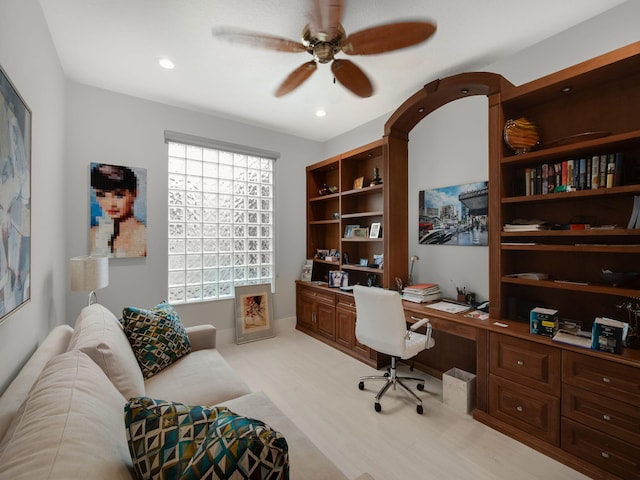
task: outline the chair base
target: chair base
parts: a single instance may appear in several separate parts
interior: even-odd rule
[[[395,391],[397,385],[414,398],[417,404],[416,408],[417,414],[422,414],[423,412],[422,400],[403,382],[408,381],[413,381],[418,382],[416,388],[420,391],[424,390],[424,378],[397,376],[396,364],[397,358],[392,356],[389,372],[384,375],[374,376],[361,376],[358,386],[360,390],[364,390],[364,382],[372,380],[379,381],[386,381],[375,397],[374,409],[378,412],[382,411],[380,400],[392,385]]]

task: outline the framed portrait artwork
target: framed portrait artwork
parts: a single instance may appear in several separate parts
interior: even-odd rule
[[[329,271],[328,284],[329,288],[343,288],[348,286],[349,280],[348,272],[344,271],[335,270]]]
[[[369,237],[372,238],[378,238],[380,237],[381,227],[381,223],[379,222],[375,222],[371,224]]]
[[[271,284],[260,284],[256,285],[239,286],[235,287],[236,343],[240,344],[272,337],[274,336],[273,319],[273,307],[271,289]]]
[[[30,300],[31,232],[31,136],[32,112],[0,65],[0,289],[0,323],[4,320],[7,316]]]
[[[105,255],[111,257],[145,257],[147,253],[146,233],[147,233],[146,169],[101,163],[91,163],[90,222],[90,249],[91,255]]]

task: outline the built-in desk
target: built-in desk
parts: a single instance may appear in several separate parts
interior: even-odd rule
[[[528,323],[500,320],[498,326],[495,319],[480,320],[427,308],[424,304],[403,301],[407,322],[416,322],[411,318],[429,318],[432,325],[436,346],[419,354],[413,361],[416,368],[438,377],[453,366],[476,374],[476,406],[473,417],[521,442],[594,478],[640,478],[640,350],[624,349],[620,356],[558,343],[547,337],[530,334]],[[381,368],[388,364],[388,357],[359,344],[355,338],[356,304],[352,294],[313,283],[297,281],[297,328],[374,367]]]

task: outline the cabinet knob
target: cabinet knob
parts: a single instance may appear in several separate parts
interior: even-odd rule
[[[524,409],[523,408],[521,405],[518,405],[516,408],[517,411],[519,412],[523,412]]]
[[[603,419],[607,421],[610,421],[611,419],[610,415],[606,414],[603,414]]]
[[[608,453],[609,452],[601,452],[601,456],[606,459],[609,459],[610,457]]]
[[[605,383],[609,383],[612,381],[607,377],[603,377],[602,381]]]
[[[518,366],[522,366],[524,365],[524,361],[522,360],[517,360],[517,362],[516,362]]]

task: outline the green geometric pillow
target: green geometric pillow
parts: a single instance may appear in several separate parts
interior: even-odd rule
[[[191,351],[190,343],[185,329],[175,309],[169,303],[163,302],[152,309],[148,310],[132,307],[124,307],[122,322],[125,333],[131,345],[142,372],[144,378],[148,379]]]
[[[236,415],[231,411],[220,413],[211,426],[206,437],[181,475],[180,480],[220,479],[289,480],[289,466],[288,447],[285,437],[260,421]]]
[[[124,414],[127,440],[136,475],[139,480],[161,480],[178,479],[202,442],[206,439],[210,426],[221,413],[230,411],[225,407],[212,407],[190,406],[178,403],[152,399],[148,397],[134,397],[125,405]]]

